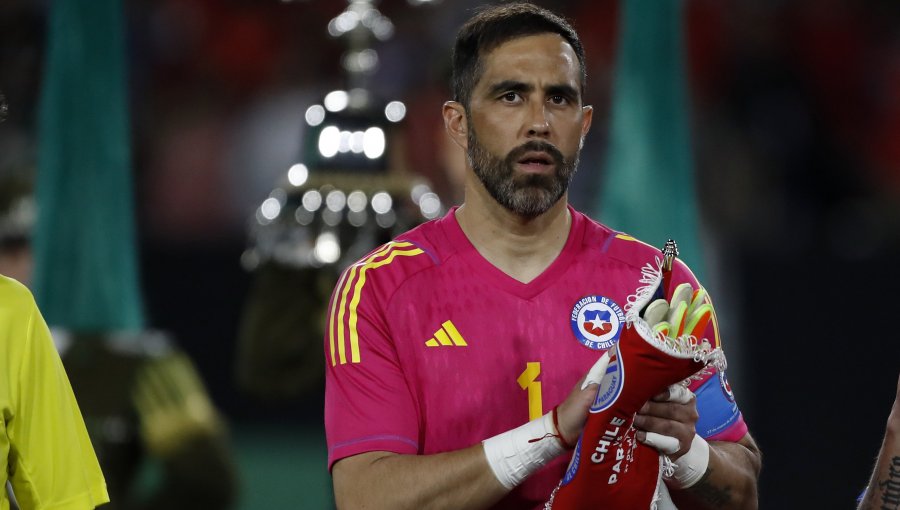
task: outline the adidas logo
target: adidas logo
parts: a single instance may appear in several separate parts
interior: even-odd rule
[[[449,346],[466,347],[467,343],[460,334],[452,322],[448,320],[443,323],[441,328],[435,332],[433,337],[426,341],[426,346],[430,347]]]

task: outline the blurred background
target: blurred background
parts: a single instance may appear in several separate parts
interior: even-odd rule
[[[293,353],[308,378],[267,386],[252,379],[272,365],[246,366],[255,349],[254,332],[267,323],[265,312],[248,311],[262,298],[284,313],[302,315],[315,305],[292,304],[297,294],[330,293],[330,278],[297,279],[295,289],[270,290],[305,269],[321,273],[345,258],[285,260],[263,245],[278,212],[266,212],[266,200],[275,199],[278,208],[307,198],[293,188],[331,190],[329,175],[342,172],[309,162],[316,109],[330,92],[362,85],[374,97],[403,102],[403,113],[386,129],[391,148],[383,167],[353,170],[358,186],[390,190],[396,214],[394,221],[378,225],[380,237],[432,216],[459,202],[462,155],[444,136],[439,106],[448,98],[449,52],[456,29],[481,1],[384,0],[373,4],[386,21],[363,42],[342,36],[338,18],[349,4],[332,0],[132,0],[122,3],[139,278],[147,326],[170,333],[191,360],[225,423],[239,483],[234,508],[332,508],[324,440],[320,339]],[[729,378],[751,430],[764,452],[761,508],[850,508],[869,477],[900,369],[900,335],[894,326],[900,279],[900,4],[894,0],[687,0],[682,2],[687,117],[703,254],[685,255],[689,262],[705,266],[704,281],[716,298],[730,364]],[[5,0],[0,5],[0,89],[7,105],[0,128],[0,176],[8,182],[33,182],[39,159],[38,114],[53,1]],[[536,1],[571,18],[586,45],[588,73],[587,102],[595,107],[594,121],[570,197],[576,207],[598,215],[605,176],[622,5],[614,0]],[[356,72],[342,65],[354,44],[375,51],[358,58]],[[417,210],[401,211],[404,192],[415,190]],[[288,171],[305,160],[302,179]],[[440,196],[439,202],[423,204],[422,193]],[[356,232],[338,244],[357,243]],[[303,326],[315,332],[318,318]]]

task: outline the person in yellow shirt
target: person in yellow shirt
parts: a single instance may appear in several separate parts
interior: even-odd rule
[[[111,501],[103,510],[142,510],[155,509],[178,510],[226,510],[236,506],[239,487],[238,473],[225,421],[211,399],[199,374],[188,356],[166,332],[157,330],[77,331],[57,327],[50,330],[55,349],[62,361],[67,381],[79,402],[79,410],[89,435],[93,450],[105,475],[106,491]],[[0,275],[10,277],[27,286],[31,283],[33,260],[31,240],[36,211],[29,180],[22,177],[0,175]]]
[[[9,484],[21,510],[73,510],[92,509],[109,501],[105,481],[68,379],[47,327],[30,291],[15,280],[0,275],[0,464],[0,486]],[[6,491],[0,490],[0,510],[10,510],[11,503]]]

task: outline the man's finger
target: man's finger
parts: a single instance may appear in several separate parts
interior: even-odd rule
[[[606,351],[591,368],[586,376],[584,381],[581,386],[581,390],[585,390],[590,384],[595,384],[599,385],[606,373],[609,362],[609,355]]]
[[[681,443],[677,438],[660,434],[653,432],[646,432],[642,441],[641,442],[656,449],[660,452],[669,455],[676,453],[681,449]]]
[[[657,402],[661,403],[668,402],[682,404],[689,404],[694,397],[694,394],[689,390],[679,384],[673,384],[664,391],[651,398],[651,402]]]
[[[683,404],[689,404],[694,397],[693,393],[685,387],[675,383],[668,388],[668,401]]]

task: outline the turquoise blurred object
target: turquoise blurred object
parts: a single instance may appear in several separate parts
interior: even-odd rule
[[[43,84],[38,123],[39,146],[36,196],[39,214],[34,239],[35,259],[34,292],[49,325],[85,332],[142,329],[144,321],[137,266],[130,153],[130,135],[127,105],[123,7],[120,0],[57,0],[51,3]]]
[[[683,2],[679,0],[626,0],[622,5],[621,31],[613,95],[611,129],[605,176],[597,216],[603,223],[661,248],[668,238],[677,241],[682,258],[702,282],[703,254],[699,243],[697,206],[684,65]]]

